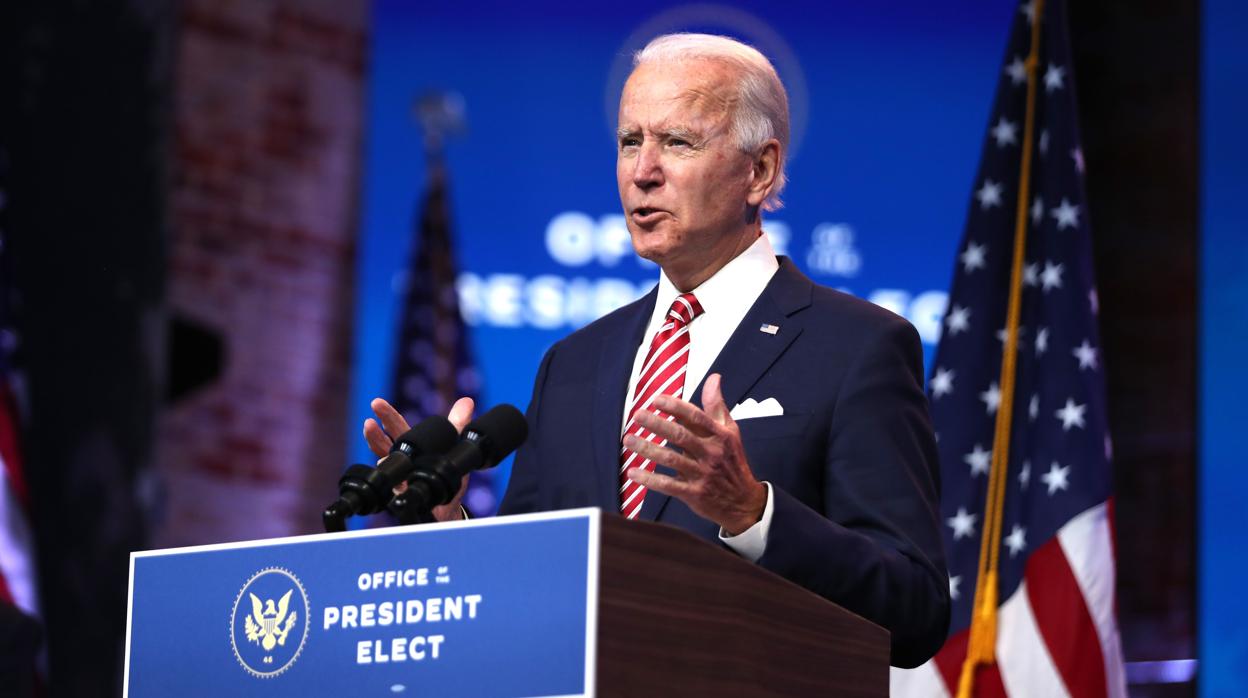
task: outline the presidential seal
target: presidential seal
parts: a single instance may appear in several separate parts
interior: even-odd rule
[[[260,570],[246,581],[235,600],[230,623],[231,643],[235,657],[247,672],[259,678],[272,678],[284,672],[295,662],[302,650],[308,636],[310,608],[306,592],[299,580],[289,570],[273,567]]]

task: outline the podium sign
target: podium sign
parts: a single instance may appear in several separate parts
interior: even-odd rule
[[[601,513],[594,508],[415,527],[405,527],[133,553],[131,557],[125,681],[126,696],[305,696],[322,695],[453,696],[564,696],[593,694]]]

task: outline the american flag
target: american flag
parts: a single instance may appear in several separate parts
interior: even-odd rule
[[[412,259],[405,272],[400,274],[396,287],[403,296],[398,346],[391,402],[412,426],[428,416],[445,414],[458,397],[471,397],[477,401],[480,381],[472,356],[467,330],[461,315],[456,285],[457,269],[453,248],[445,170],[438,158],[431,158],[429,180],[414,234]],[[493,514],[497,507],[491,471],[479,471],[472,475],[463,504],[475,515]]]
[[[19,420],[14,388],[16,374],[13,368],[13,357],[18,342],[12,315],[13,283],[13,267],[7,247],[7,154],[0,148],[0,603],[17,609],[26,616],[36,618],[40,616],[33,538],[29,515],[30,499],[19,446]]]
[[[978,580],[997,411],[1002,408],[1002,371],[1017,222],[1025,224],[1014,385],[999,535],[989,540],[999,552],[995,662],[974,673],[974,695],[1125,696],[1124,672],[1116,614],[1112,502],[1111,441],[1108,433],[1104,365],[1097,329],[1098,304],[1092,265],[1092,247],[1064,0],[1022,3],[1014,22],[957,261],[947,313],[928,388],[942,466],[942,518],[949,565],[952,617],[948,642],[933,660],[912,671],[893,670],[894,695],[956,695],[967,651]],[[1027,197],[1020,202],[1024,148],[1032,149]],[[1032,132],[1026,133],[1029,80],[1034,80]],[[1033,28],[1038,29],[1038,60],[1029,79]]]

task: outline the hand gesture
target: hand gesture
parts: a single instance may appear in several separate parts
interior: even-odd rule
[[[643,457],[676,470],[675,477],[633,468],[626,474],[634,481],[648,488],[680,499],[700,516],[720,525],[728,536],[738,535],[759,521],[766,506],[767,488],[754,477],[747,461],[737,425],[730,415],[721,393],[721,375],[712,374],[706,379],[702,393],[703,410],[684,400],[665,395],[655,396],[652,406],[674,418],[670,421],[650,410],[640,410],[634,417],[636,422],[681,449],[681,453],[630,434],[625,437],[623,444]]]
[[[401,414],[384,399],[376,398],[369,404],[377,419],[369,418],[364,421],[363,434],[371,451],[381,459],[389,454],[393,441],[392,435],[401,435],[411,428]],[[431,513],[437,521],[447,521],[462,520],[461,502],[468,484],[468,475],[461,480],[461,487],[449,503],[433,508]],[[472,420],[475,405],[471,398],[463,397],[456,401],[450,411],[448,418],[459,432]],[[401,494],[406,490],[407,484],[403,481],[394,490],[396,495]]]

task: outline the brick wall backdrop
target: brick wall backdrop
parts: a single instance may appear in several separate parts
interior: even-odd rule
[[[189,0],[184,3],[177,48],[169,284],[170,312],[221,335],[224,350],[221,376],[166,408],[157,427],[157,465],[167,492],[164,510],[154,527],[155,547],[288,535],[321,530],[319,511],[330,500],[345,450],[358,181],[369,4],[367,0]]]

